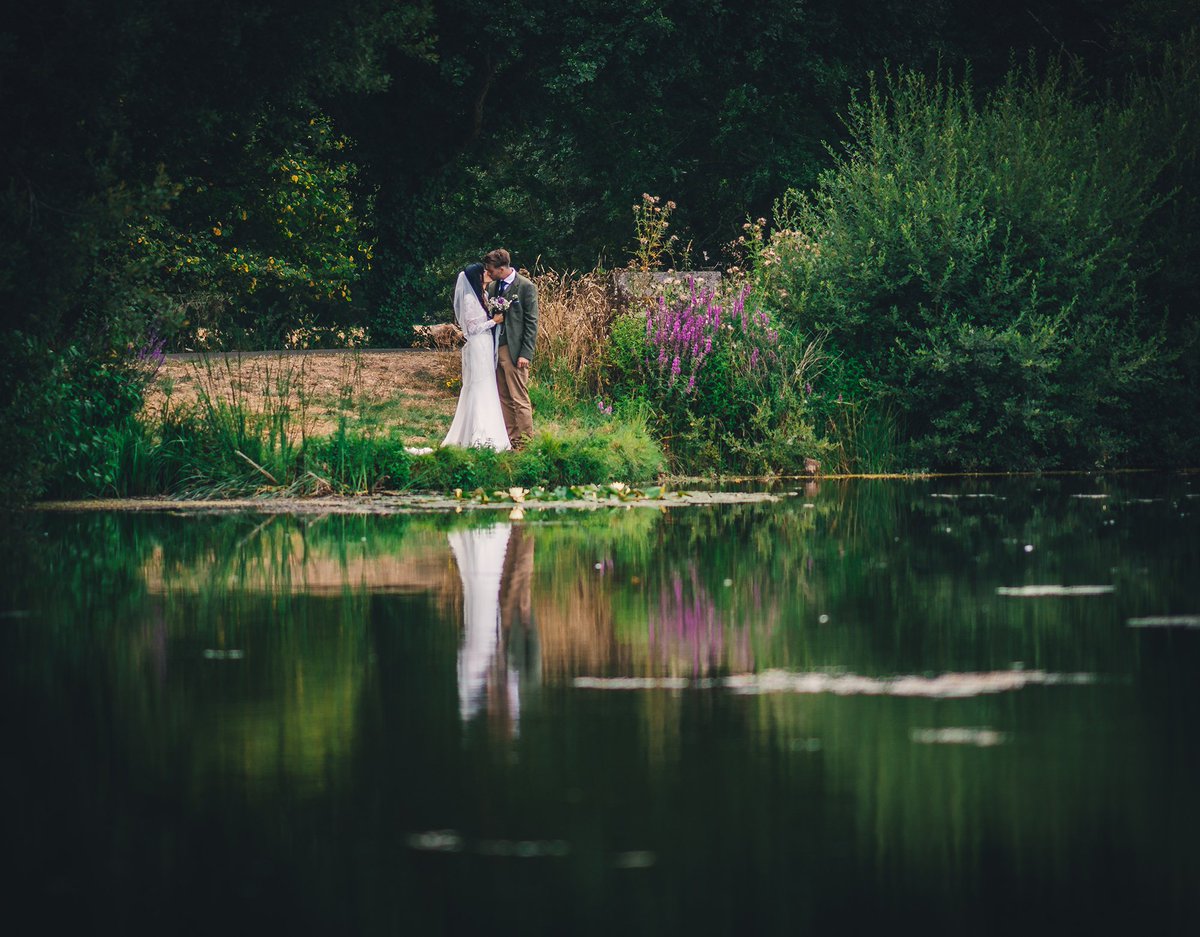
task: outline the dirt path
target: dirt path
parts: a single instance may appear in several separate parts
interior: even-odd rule
[[[413,414],[448,427],[457,399],[461,355],[457,350],[375,349],[367,350],[317,350],[169,355],[147,394],[145,409],[150,419],[160,415],[169,397],[171,409],[195,405],[202,397],[236,403],[254,411],[287,406],[298,424],[302,413],[306,432],[319,436],[334,429],[340,414],[373,414],[385,422],[390,415]]]

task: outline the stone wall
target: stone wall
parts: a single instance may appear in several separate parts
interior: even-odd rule
[[[690,280],[694,282],[697,292],[709,292],[716,289],[721,285],[723,274],[720,270],[703,269],[686,271],[646,272],[626,270],[613,271],[613,290],[618,306],[628,305],[637,296],[655,296],[663,293],[673,286],[681,286],[685,288]]]

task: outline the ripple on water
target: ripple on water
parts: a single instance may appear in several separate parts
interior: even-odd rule
[[[943,698],[962,698],[1013,691],[1036,685],[1078,685],[1094,683],[1095,677],[1088,673],[1060,674],[1034,670],[1015,669],[989,672],[950,672],[931,677],[909,674],[886,677],[876,677],[844,673],[769,671],[753,674],[739,674],[717,679],[709,678],[690,680],[680,677],[576,677],[572,684],[575,688],[614,691],[665,689],[673,690],[723,688],[739,695],[755,695],[775,693],[853,695]]]
[[[407,838],[407,842],[410,848],[421,851],[456,853],[462,851],[463,844],[461,835],[452,830],[435,830],[410,834]]]
[[[1174,627],[1185,628],[1200,628],[1200,615],[1170,615],[1168,616],[1149,616],[1130,618],[1127,622],[1128,626],[1136,628],[1170,628]]]
[[[656,864],[657,858],[653,852],[646,850],[633,850],[615,854],[613,861],[613,867],[620,869],[635,869],[648,868]]]
[[[989,727],[945,727],[943,728],[925,728],[913,729],[910,734],[910,738],[914,743],[923,744],[958,745],[970,745],[978,747],[991,747],[1003,744],[1006,740],[1006,735]]]
[[[1115,587],[1111,585],[1082,585],[1068,586],[1052,584],[1009,587],[997,587],[996,595],[1031,598],[1036,597],[1071,596],[1087,596],[1109,594],[1115,592]]]
[[[483,839],[469,845],[459,832],[447,829],[412,833],[407,838],[407,844],[411,849],[428,852],[457,853],[469,852],[484,856],[507,858],[534,858],[567,856],[570,851],[569,843],[562,840],[525,840]]]

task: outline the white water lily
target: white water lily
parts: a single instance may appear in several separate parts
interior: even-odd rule
[[[629,486],[625,483],[621,482],[613,482],[609,484],[610,490],[618,494],[624,493],[629,490]]]
[[[513,501],[519,504],[523,502],[527,493],[527,489],[520,487],[511,487],[507,490],[509,495]]]

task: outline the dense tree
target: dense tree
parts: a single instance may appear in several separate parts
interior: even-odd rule
[[[0,257],[0,294],[25,330],[53,335],[91,315],[108,325],[119,318],[111,303],[130,304],[129,296],[118,297],[120,272],[140,283],[141,264],[112,253],[124,245],[127,223],[138,215],[170,220],[186,182],[229,191],[251,172],[293,150],[310,150],[310,121],[320,114],[320,98],[332,92],[379,89],[388,82],[373,50],[382,45],[411,54],[423,54],[423,9],[380,1],[365,4],[329,3],[297,8],[280,4],[153,2],[111,3],[52,0],[14,10],[0,29],[0,86],[6,142],[0,161],[5,188],[0,206],[0,225],[5,249]],[[151,294],[164,288],[160,278],[146,287]],[[236,194],[253,201],[258,191]]]
[[[380,187],[380,262],[373,277],[373,320],[380,339],[403,340],[408,324],[436,307],[438,285],[466,258],[499,241],[515,249],[523,262],[568,267],[623,263],[630,235],[630,205],[646,190],[677,201],[677,221],[697,263],[716,261],[747,216],[768,215],[772,200],[789,187],[808,189],[829,160],[826,148],[846,135],[842,117],[854,91],[864,86],[868,72],[889,63],[919,69],[972,67],[981,93],[1002,80],[1014,57],[1035,50],[1085,63],[1098,82],[1124,74],[1187,16],[1173,6],[1130,0],[1082,0],[985,7],[966,0],[888,0],[870,3],[808,0],[610,2],[606,0],[434,0],[430,58],[396,57],[387,66],[394,79],[387,92],[334,108]]]
[[[381,261],[376,282],[376,327],[400,339],[408,322],[424,313],[436,284],[464,259],[496,241],[511,245],[527,265],[538,257],[555,266],[589,267],[598,260],[621,264],[630,238],[630,205],[647,189],[676,199],[695,262],[714,261],[748,212],[765,210],[784,187],[809,185],[826,159],[821,141],[839,136],[838,110],[870,65],[886,57],[932,61],[941,49],[935,26],[945,18],[946,0],[875,5],[865,28],[863,11],[832,2],[683,3],[658,0],[637,3],[436,1],[434,61],[400,63],[390,92],[349,108],[346,120],[380,179]]]
[[[104,2],[49,0],[10,12],[0,28],[0,101],[5,143],[0,152],[0,298],[7,326],[0,336],[0,418],[14,436],[10,467],[18,484],[37,477],[36,462],[53,457],[54,427],[72,426],[66,446],[86,446],[91,431],[137,404],[122,368],[129,343],[142,343],[151,329],[177,324],[190,293],[220,292],[219,300],[242,301],[232,288],[234,238],[223,239],[227,225],[259,221],[280,208],[279,179],[318,177],[345,206],[349,171],[318,142],[322,95],[383,88],[387,81],[374,50],[387,46],[393,56],[427,54],[426,9],[387,1],[315,4],[307,8],[276,4],[197,4],[171,0]],[[291,281],[340,295],[353,243],[299,237],[283,269],[319,275]],[[246,229],[252,262],[266,263],[280,235],[268,224],[266,238]],[[282,177],[285,161],[306,163],[308,171],[292,169]]]

